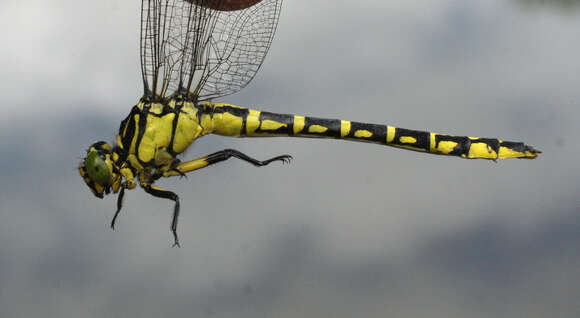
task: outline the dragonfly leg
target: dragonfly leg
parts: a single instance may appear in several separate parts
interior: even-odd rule
[[[187,175],[183,172],[176,168],[181,164],[181,161],[179,159],[175,158],[174,159],[174,163],[173,161],[172,168],[168,170],[171,171],[173,171],[179,174],[180,177],[185,177],[187,180]]]
[[[180,247],[177,232],[177,228],[180,206],[179,199],[178,195],[173,192],[148,184],[143,186],[144,190],[148,193],[156,197],[161,198],[169,199],[175,202],[173,216],[171,224],[171,230],[173,234],[174,238],[174,243],[173,247]]]
[[[182,175],[189,172],[200,169],[205,167],[228,159],[234,157],[250,163],[258,167],[264,166],[275,161],[280,161],[283,163],[289,163],[293,157],[287,154],[278,156],[262,161],[253,158],[243,153],[233,149],[226,149],[221,151],[189,161],[181,163],[169,171],[165,172],[163,176],[166,177]]]
[[[117,209],[111,222],[111,229],[115,230],[114,229],[116,220],[119,214],[122,207],[122,203],[124,195],[124,192],[126,187],[123,185],[122,184],[120,192],[118,196],[117,203]]]

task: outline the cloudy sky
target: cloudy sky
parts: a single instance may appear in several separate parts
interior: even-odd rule
[[[579,317],[580,279],[580,147],[577,139],[580,114],[580,1],[480,0],[371,1],[287,0],[283,5],[277,36],[261,71],[247,88],[222,100],[265,110],[388,124],[451,134],[501,138],[529,143],[545,152],[537,160],[470,161],[365,144],[324,140],[276,139],[229,139],[217,136],[202,138],[184,156],[190,158],[231,147],[261,159],[288,152],[296,159],[289,165],[272,165],[258,169],[235,159],[180,179],[163,180],[160,185],[181,194],[180,249],[172,249],[169,229],[171,202],[150,197],[138,189],[129,192],[115,232],[108,228],[117,201],[113,196],[100,200],[92,196],[75,171],[86,147],[96,140],[112,140],[119,124],[141,95],[138,48],[139,1],[5,0],[0,3],[0,103],[0,317],[356,317]]]

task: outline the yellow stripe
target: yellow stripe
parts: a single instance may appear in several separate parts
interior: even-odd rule
[[[261,130],[276,130],[282,127],[286,127],[287,125],[287,124],[279,122],[272,120],[263,120],[261,124]]]
[[[400,143],[405,143],[412,144],[417,142],[417,139],[413,137],[408,136],[404,136],[400,137]]]
[[[349,134],[351,129],[351,122],[349,121],[341,120],[341,137],[343,138]]]
[[[305,118],[306,117],[302,116],[295,115],[294,118],[293,132],[295,136],[296,135],[298,134],[304,129],[305,125]]]
[[[243,124],[243,120],[241,117],[225,112],[214,116],[214,122],[216,123],[215,128],[215,132],[221,135],[236,137],[240,136],[242,124]]]
[[[387,143],[391,143],[394,141],[396,132],[396,127],[391,126],[387,126],[387,136],[386,141]]]
[[[458,143],[453,141],[440,141],[437,146],[435,151],[438,153],[447,154],[451,153],[458,145]]]
[[[436,144],[436,138],[437,134],[433,133],[430,133],[430,152],[435,153],[439,152],[437,148],[439,146],[437,145]]]
[[[485,143],[481,142],[477,142],[475,141],[471,143],[467,157],[470,158],[477,158],[494,159],[498,158],[498,154],[490,147]]]
[[[204,135],[212,133],[215,131],[214,124],[214,120],[211,115],[206,113],[202,113],[201,118],[199,124],[202,128],[203,130],[201,134]]]
[[[259,118],[261,112],[250,108],[249,113],[246,122],[246,133],[248,136],[252,136],[257,129],[259,128],[260,124]]]
[[[327,131],[328,129],[329,128],[319,125],[312,125],[308,128],[308,132],[313,133],[323,133]]]
[[[439,141],[437,144],[436,140],[437,136],[447,136],[445,135],[434,133],[430,133],[430,152],[435,153],[444,154],[448,154],[452,152],[458,145],[458,143],[453,141]]]
[[[117,135],[117,142],[118,146],[122,149],[125,149],[122,147],[124,147],[122,143],[122,140],[120,135]]]
[[[367,138],[372,137],[373,133],[367,130],[357,130],[354,134],[355,137],[360,138]]]

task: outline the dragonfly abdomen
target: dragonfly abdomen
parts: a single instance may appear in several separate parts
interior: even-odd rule
[[[366,142],[392,146],[405,149],[436,154],[456,156],[468,159],[483,159],[522,158],[534,159],[540,152],[532,147],[520,142],[503,141],[495,138],[484,138],[461,136],[452,136],[423,131],[413,130],[391,126],[342,120],[266,112],[227,104],[212,104],[213,114],[212,121],[213,133],[227,136],[242,137],[261,137],[276,136],[341,139],[360,142]]]

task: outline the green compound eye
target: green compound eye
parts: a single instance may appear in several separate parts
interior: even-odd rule
[[[97,151],[90,151],[85,160],[85,165],[87,173],[90,179],[99,184],[105,186],[110,183],[111,174],[104,160],[102,159]]]

